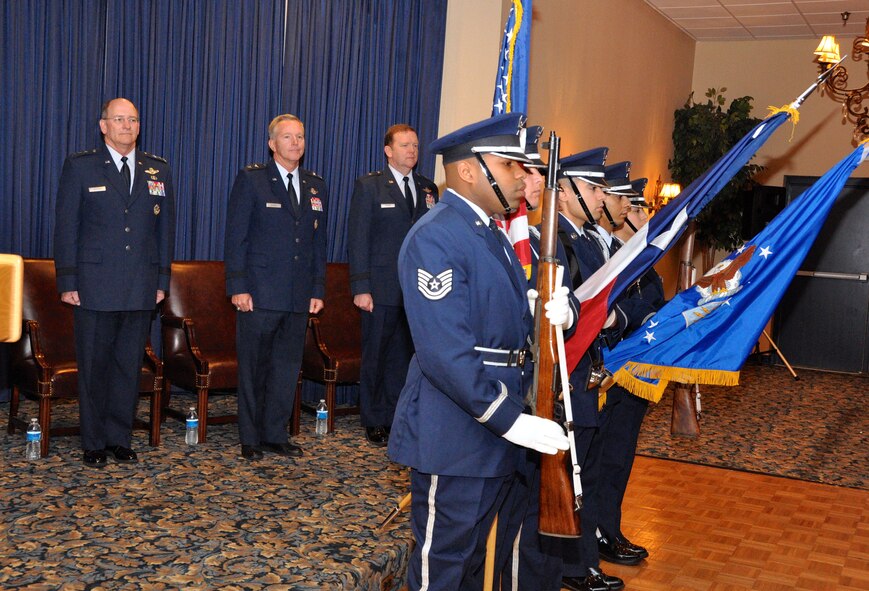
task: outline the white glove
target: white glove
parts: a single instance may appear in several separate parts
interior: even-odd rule
[[[510,428],[502,437],[517,445],[535,450],[539,452],[552,455],[559,450],[567,450],[569,446],[568,438],[561,426],[551,420],[527,414],[521,414]]]
[[[532,288],[527,291],[527,297],[532,317],[535,313],[536,301],[539,296],[538,290]]]
[[[609,314],[603,326],[603,328],[609,328],[613,327],[616,323],[616,315],[614,310],[609,313]]]
[[[551,300],[545,304],[544,308],[546,311],[545,315],[553,326],[561,326],[565,329],[569,328],[572,323],[572,313],[567,295],[569,291],[567,287],[561,285],[553,291]]]

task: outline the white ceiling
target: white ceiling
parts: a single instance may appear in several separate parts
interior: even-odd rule
[[[844,48],[850,44],[850,39],[864,34],[869,11],[869,0],[644,0],[650,5],[697,41],[771,39],[818,38],[826,34],[833,34],[840,38],[843,54],[850,51]],[[844,10],[851,13],[846,26],[843,26],[841,14]]]

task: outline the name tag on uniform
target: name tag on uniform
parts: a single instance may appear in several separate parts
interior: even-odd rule
[[[88,188],[89,192],[93,193],[94,192],[105,192],[106,190],[106,186],[93,186],[95,187],[90,187]]]
[[[282,207],[281,203],[269,202],[267,202],[266,205],[267,208],[280,208]]]
[[[163,182],[153,181],[149,180],[147,182],[149,194],[153,196],[165,196],[165,190]]]
[[[394,208],[397,206],[393,203],[383,203],[382,205],[381,203],[381,208]]]

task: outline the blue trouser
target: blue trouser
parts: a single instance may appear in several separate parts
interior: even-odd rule
[[[611,387],[607,393],[607,404],[610,416],[604,427],[600,485],[598,493],[600,510],[598,527],[603,535],[622,538],[621,526],[622,504],[634,461],[640,429],[648,407],[649,402],[630,393],[618,385]]]
[[[485,478],[448,476],[427,474],[411,469],[411,526],[416,543],[408,565],[408,591],[481,591],[483,583],[483,572],[487,537],[495,516],[501,509],[513,481],[513,476]],[[495,573],[501,570],[496,562]]]
[[[95,311],[76,306],[74,310],[74,334],[78,375],[81,445],[85,451],[100,450],[112,445],[130,447],[133,425],[138,397],[141,370],[144,357],[144,348],[147,341],[152,311]]]
[[[361,312],[362,351],[359,398],[361,425],[368,427],[391,426],[398,399],[405,382],[409,365],[413,352],[413,345],[407,320],[403,307],[383,305],[375,303],[373,312]]]
[[[287,429],[293,406],[297,381],[302,359],[308,317],[307,313],[282,312],[255,308],[252,312],[237,312],[238,402],[238,425],[241,444],[255,446],[265,443],[285,443],[287,439]]]

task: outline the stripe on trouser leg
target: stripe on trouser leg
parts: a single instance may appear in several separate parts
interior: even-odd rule
[[[427,591],[430,583],[429,568],[429,554],[432,542],[436,510],[435,503],[435,497],[438,480],[438,475],[431,475],[429,491],[427,500],[428,506],[428,514],[425,531],[425,537],[421,553],[421,584],[420,591]]]
[[[512,545],[511,567],[510,578],[510,585],[509,589],[512,591],[519,589],[519,580],[520,542],[524,525],[524,523],[521,525]]]

